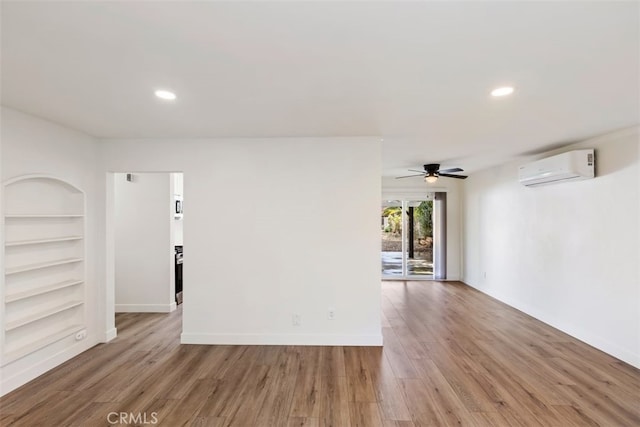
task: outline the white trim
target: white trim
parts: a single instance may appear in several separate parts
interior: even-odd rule
[[[176,304],[177,303],[173,302],[169,304],[115,304],[115,313],[138,312],[149,312],[168,313],[176,310]]]
[[[106,343],[116,338],[117,336],[117,328],[112,328],[112,329],[105,331],[104,338],[102,342],[105,343]]]
[[[12,391],[65,362],[82,353],[99,343],[95,339],[90,341],[79,343],[64,349],[50,357],[30,366],[10,377],[3,375],[0,381],[0,397]]]
[[[116,329],[115,324],[115,207],[114,203],[115,195],[115,174],[107,172],[104,176],[105,180],[104,185],[105,194],[104,201],[104,246],[104,281],[101,283],[103,292],[100,302],[104,304],[99,304],[103,321],[105,322],[104,329],[109,332]]]
[[[401,259],[402,269],[402,277],[408,277],[408,251],[407,244],[409,239],[407,235],[409,228],[408,224],[409,220],[408,209],[408,201],[403,199],[401,202],[401,253],[402,261]]]
[[[607,338],[593,334],[589,331],[585,331],[578,326],[569,324],[566,321],[558,319],[554,316],[536,307],[515,300],[500,293],[493,292],[473,286],[466,282],[462,283],[473,288],[486,295],[487,295],[552,327],[571,336],[572,337],[627,363],[640,369],[640,354],[635,353],[631,350],[625,349],[614,343],[610,342]]]
[[[181,333],[181,344],[229,345],[301,345],[324,346],[383,346],[383,338],[381,334],[371,335],[344,335],[322,334],[220,334],[198,333]]]

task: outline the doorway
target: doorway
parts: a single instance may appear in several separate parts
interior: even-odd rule
[[[182,259],[183,237],[183,174],[179,172],[107,172],[106,225],[107,251],[106,261],[107,291],[106,317],[108,326],[105,342],[116,337],[115,313],[168,313],[178,309],[177,316],[182,317],[181,295],[177,295],[183,282],[176,283],[176,266]]]
[[[434,247],[433,212],[433,195],[429,195],[423,200],[392,200],[384,201],[381,208],[381,272],[384,279],[394,279],[429,280],[434,278]]]

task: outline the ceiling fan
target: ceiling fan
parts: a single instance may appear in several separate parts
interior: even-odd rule
[[[463,172],[463,169],[459,168],[443,169],[442,171],[440,168],[440,164],[424,164],[424,171],[412,170],[408,170],[414,172],[418,172],[420,174],[397,177],[395,178],[398,179],[419,176],[424,176],[426,182],[433,183],[437,181],[438,177],[447,177],[461,179],[466,179],[468,176],[460,175],[455,175],[451,173],[456,172]]]

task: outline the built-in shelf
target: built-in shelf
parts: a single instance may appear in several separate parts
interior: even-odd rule
[[[81,236],[65,236],[63,237],[52,238],[40,239],[36,239],[17,241],[8,241],[4,244],[7,247],[30,245],[49,243],[63,242],[70,241],[81,240],[84,238]]]
[[[81,280],[69,280],[49,285],[18,292],[7,294],[5,297],[5,303],[8,303],[24,299],[54,291],[82,284],[84,282]]]
[[[36,341],[5,354],[3,358],[3,364],[6,364],[10,362],[33,352],[54,343],[75,333],[85,328],[83,325],[73,325],[53,334],[49,335],[45,338]]]
[[[5,268],[5,275],[10,275],[29,271],[36,270],[67,264],[82,262],[84,260],[81,258],[68,258],[64,259],[46,262],[30,264],[11,268]]]
[[[83,301],[71,301],[64,304],[26,316],[20,319],[11,322],[7,322],[5,326],[5,331],[10,331],[36,321],[70,309],[79,306],[83,304]]]
[[[2,206],[7,210],[1,213],[5,236],[9,236],[0,249],[4,250],[4,290],[0,298],[0,308],[4,314],[0,318],[3,323],[0,327],[0,344],[2,348],[2,363],[6,364],[49,345],[85,328],[85,269],[86,201],[84,192],[73,184],[52,176],[42,175],[26,175],[5,181]]]
[[[14,218],[18,219],[23,218],[80,218],[85,216],[81,214],[4,214],[5,218]]]

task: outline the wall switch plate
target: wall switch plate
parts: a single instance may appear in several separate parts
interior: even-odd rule
[[[293,314],[292,319],[292,325],[295,326],[300,326],[301,324],[301,315],[299,314]]]

